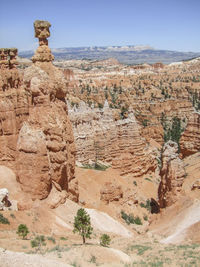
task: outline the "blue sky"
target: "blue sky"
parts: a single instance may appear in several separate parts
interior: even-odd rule
[[[124,45],[149,45],[159,49],[163,49],[183,51],[193,51],[200,52],[200,0],[114,0],[21,0],[0,0],[0,47],[16,47],[20,50],[36,49],[38,42],[34,35],[33,23],[36,19],[47,20],[52,24],[51,31],[51,36],[49,39],[49,44],[51,48],[66,47]]]

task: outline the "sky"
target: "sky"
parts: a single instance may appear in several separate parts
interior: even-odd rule
[[[49,44],[50,48],[93,46],[105,46],[148,45],[158,49],[185,51],[200,52],[200,0],[98,0],[0,0],[0,47],[16,47],[20,50],[29,50],[36,49],[38,45],[38,40],[34,36],[34,31],[33,24],[35,20],[48,20],[52,25],[50,29],[51,35],[49,39]]]

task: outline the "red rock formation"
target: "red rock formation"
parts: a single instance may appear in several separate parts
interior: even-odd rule
[[[36,20],[34,23],[35,35],[35,37],[39,38],[39,46],[36,51],[34,57],[33,55],[32,60],[35,64],[35,62],[49,62],[53,61],[54,57],[51,53],[51,51],[49,47],[48,46],[48,42],[47,38],[50,36],[50,32],[49,29],[51,26],[51,24],[47,21]]]
[[[151,65],[151,66],[156,69],[160,69],[159,68],[163,69],[164,68],[164,64],[162,62],[158,62]]]
[[[196,112],[192,113],[188,121],[187,126],[184,132],[181,137],[180,142],[181,154],[185,157],[200,151],[200,113]]]
[[[36,59],[34,65],[25,70],[23,80],[20,78],[20,83],[10,83],[10,79],[5,79],[4,74],[5,70],[0,70],[0,81],[4,81],[1,87],[0,114],[0,144],[1,148],[0,159],[0,164],[6,165],[12,168],[17,174],[17,178],[23,191],[30,194],[32,199],[43,199],[49,197],[50,206],[55,207],[59,203],[64,201],[67,197],[75,201],[78,201],[78,188],[77,181],[74,174],[75,162],[75,149],[72,128],[69,120],[67,107],[65,103],[65,99],[67,91],[67,82],[62,72],[52,65],[49,54],[46,59],[36,51]],[[41,47],[48,46],[45,38],[49,36],[46,32],[48,31],[45,25],[49,23],[40,21],[39,25],[41,26],[39,38]],[[11,70],[6,70],[12,78],[19,77]],[[59,197],[55,198],[55,192],[58,192]],[[54,201],[50,198],[51,194]],[[13,60],[12,66],[15,64]],[[50,194],[51,190],[54,193]]]
[[[182,185],[184,180],[185,174],[184,166],[183,161],[179,158],[178,151],[178,146],[175,142],[171,141],[169,141],[164,145],[163,149],[162,158],[162,168],[160,172],[161,177],[161,181],[159,186],[158,193],[160,207],[163,208],[170,206],[174,203],[176,202],[179,197],[182,190]]]
[[[193,190],[200,189],[200,179],[197,179],[193,184],[191,188],[191,190]]]
[[[107,182],[107,184],[106,182],[100,192],[101,197],[100,198],[100,199],[108,204],[110,202],[115,201],[119,201],[122,197],[123,199],[123,192],[121,186],[118,186],[113,184],[109,182]]]
[[[141,135],[140,128],[132,112],[127,119],[115,121],[112,111],[106,103],[102,110],[88,108],[83,102],[78,109],[75,107],[69,111],[70,120],[72,121],[77,151],[77,161],[84,164],[89,163],[89,161],[101,160],[110,163],[115,168],[120,170],[121,175],[131,174],[136,177],[140,177],[141,176],[149,171],[154,171],[157,165],[156,156],[156,149],[154,150]]]

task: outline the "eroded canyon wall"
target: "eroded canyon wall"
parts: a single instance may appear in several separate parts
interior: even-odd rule
[[[4,61],[8,61],[7,65],[1,62],[0,77],[0,90],[1,94],[0,109],[0,144],[1,148],[0,159],[0,164],[8,166],[14,170],[23,191],[30,194],[32,200],[47,198],[51,192],[57,191],[60,197],[56,197],[58,202],[62,199],[62,203],[67,197],[78,202],[78,185],[75,176],[75,147],[72,129],[65,100],[67,89],[67,82],[62,71],[58,70],[52,63],[53,57],[46,38],[50,35],[49,31],[50,23],[42,21],[37,21],[34,23],[36,35],[39,39],[39,46],[33,59],[33,65],[25,70],[22,76],[15,66],[11,66],[9,54],[4,53]]]
[[[188,121],[187,126],[181,137],[180,142],[181,154],[182,152],[183,157],[185,157],[198,152],[200,151],[200,113],[198,112],[193,112],[190,116]]]
[[[90,108],[83,102],[81,102],[78,108],[69,106],[69,116],[72,123],[77,153],[77,161],[83,164],[86,164],[100,160],[111,164],[113,168],[119,169],[122,176],[123,175],[130,174],[135,177],[141,176],[149,171],[155,171],[157,164],[157,150],[152,148],[146,140],[141,135],[140,127],[136,121],[133,111],[129,115],[127,119],[115,120],[112,109],[110,109],[106,101],[103,109],[94,108]]]

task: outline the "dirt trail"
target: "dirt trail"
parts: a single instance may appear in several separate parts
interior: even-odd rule
[[[176,243],[180,242],[185,239],[184,238],[186,234],[187,229],[193,225],[198,222],[200,222],[200,200],[198,200],[196,199],[192,205],[182,212],[182,213],[175,218],[177,225],[173,234],[164,239],[163,238],[160,242],[164,244],[172,243]],[[182,218],[180,222],[179,220],[181,214],[181,216]]]
[[[86,209],[91,218],[91,222],[94,227],[101,231],[109,232],[129,238],[130,237],[134,235],[129,231],[120,223],[107,214],[103,212],[98,211],[93,209]]]

